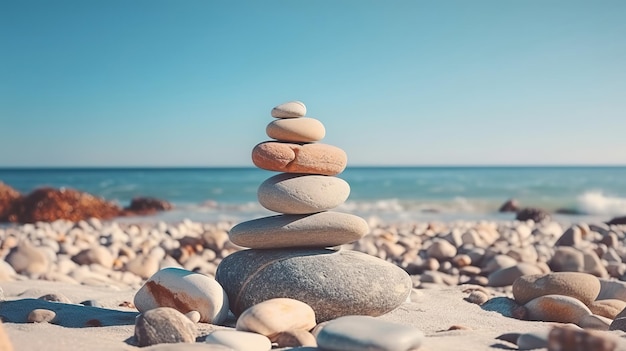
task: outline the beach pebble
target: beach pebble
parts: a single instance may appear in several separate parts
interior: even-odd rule
[[[578,299],[569,296],[559,295],[546,295],[535,298],[524,305],[528,312],[528,316],[529,320],[578,324],[582,317],[592,314],[588,307]]]
[[[584,272],[594,275],[597,277],[605,278],[609,276],[607,270],[595,251],[591,250],[584,250],[583,253],[583,258],[584,262],[583,269]]]
[[[216,278],[226,291],[231,302],[231,309],[237,316],[248,308],[263,301],[279,297],[286,297],[301,301],[312,307],[319,322],[350,314],[378,316],[393,310],[405,301],[409,295],[412,287],[411,279],[406,272],[397,266],[372,256],[351,250],[342,250],[338,251],[321,249],[265,250],[249,249],[234,253],[224,258],[217,269]]]
[[[206,336],[205,343],[212,344],[216,344],[226,346],[238,351],[268,351],[272,348],[271,341],[265,336],[256,333],[232,330],[217,330]]]
[[[319,120],[307,117],[301,117],[303,118],[287,119],[281,119],[275,120],[268,124],[266,128],[266,132],[269,137],[280,141],[300,143],[315,142],[324,138],[325,134],[325,127]]]
[[[481,305],[483,304],[489,300],[489,296],[483,292],[478,290],[474,290],[476,291],[472,291],[466,299],[469,302]]]
[[[533,264],[527,263],[519,263],[517,265],[501,269],[491,273],[488,277],[488,285],[494,287],[499,287],[511,285],[520,277],[526,275],[540,274],[542,272],[540,268]]]
[[[198,323],[200,321],[201,317],[200,313],[197,311],[191,311],[184,314],[188,319],[194,323]]]
[[[433,241],[431,246],[427,249],[427,253],[430,258],[434,258],[441,261],[453,258],[457,253],[457,248],[448,241],[443,239],[437,239]]]
[[[626,301],[626,282],[614,280],[600,278],[599,280],[601,286],[600,291],[596,300],[617,299]]]
[[[592,313],[612,319],[616,319],[620,312],[626,308],[626,301],[617,299],[606,299],[604,300],[597,300],[592,302],[589,307]]]
[[[353,315],[338,318],[330,322],[322,328],[317,336],[317,342],[320,349],[332,351],[363,350],[392,351],[406,351],[418,349],[422,344],[424,337],[423,333],[419,330],[413,327],[389,322],[366,316],[359,316]]]
[[[343,150],[335,146],[319,143],[301,144],[268,141],[259,144],[254,147],[252,151],[252,160],[255,166],[259,168],[271,171],[281,172],[324,175],[333,176],[339,174],[346,168],[347,162],[347,155]]]
[[[47,294],[39,297],[39,299],[51,302],[55,302],[71,304],[71,300],[64,295],[60,293],[50,293],[52,294]]]
[[[159,307],[144,312],[138,316],[136,320],[134,336],[137,343],[140,347],[163,343],[191,343],[195,342],[197,333],[195,324],[177,310],[167,307]]]
[[[275,341],[274,338],[278,333],[293,330],[297,330],[310,331],[316,324],[315,313],[311,307],[305,303],[300,301],[288,298],[274,298],[259,303],[245,310],[239,317],[236,324],[236,329],[242,331],[256,332],[256,333],[267,336],[270,340]]]
[[[83,265],[99,264],[100,265],[107,268],[112,268],[114,259],[111,253],[106,247],[100,246],[96,246],[80,251],[79,253],[72,257],[72,260],[78,264]]]
[[[583,272],[585,265],[585,258],[583,252],[582,252],[576,248],[567,246],[561,246],[556,248],[554,254],[549,263],[550,267],[556,272]]]
[[[155,274],[160,268],[160,260],[156,257],[152,255],[144,255],[142,254],[132,259],[125,264],[125,270],[134,274],[144,279],[148,278]]]
[[[292,330],[290,331],[280,332],[274,336],[272,340],[279,348],[290,347],[316,347],[317,345],[316,338],[310,332],[302,330]]]
[[[578,324],[582,328],[586,329],[603,330],[609,330],[610,325],[612,324],[613,320],[599,315],[591,314],[593,315],[587,315],[582,317]]]
[[[306,175],[286,173],[282,173],[266,179],[259,187],[257,193],[259,203],[268,210],[286,214],[308,214],[332,209],[344,203],[350,194],[350,187],[348,183],[340,178],[331,176],[315,175]]]
[[[306,106],[300,101],[290,101],[279,105],[273,108],[271,112],[271,116],[277,118],[293,118],[302,117],[306,115]]]
[[[57,314],[53,311],[45,309],[34,309],[29,313],[27,318],[28,322],[33,323],[40,323],[49,322],[47,323],[53,322]]]
[[[95,307],[102,308],[104,307],[101,303],[96,300],[90,299],[92,300],[87,300],[80,302],[81,305]]]
[[[482,268],[482,273],[491,273],[498,270],[514,266],[519,263],[515,259],[510,256],[502,254],[499,254],[486,261]]]
[[[157,307],[173,307],[183,314],[192,311],[198,311],[201,316],[200,321],[205,323],[220,324],[227,318],[229,307],[228,298],[219,283],[209,276],[177,268],[166,268],[159,271],[147,280],[135,295],[134,304],[141,313]]]
[[[552,328],[548,336],[548,351],[617,351],[619,342],[617,337],[608,333],[599,331],[578,329],[567,326],[559,326]]]
[[[546,348],[548,344],[548,338],[549,330],[543,330],[541,331],[536,331],[527,333],[523,333],[518,336],[516,343],[519,350],[532,350],[537,349]]]
[[[49,262],[45,254],[38,248],[27,241],[22,241],[8,253],[5,259],[13,268],[18,274],[34,275],[41,274],[47,271],[49,267]]]
[[[576,272],[557,272],[553,273],[536,275],[526,275],[518,278],[513,284],[512,290],[515,300],[521,304],[525,304],[536,297],[553,294],[569,296],[577,299],[581,301],[586,305],[590,305],[595,300],[599,293],[600,289],[600,283],[597,277],[589,274]]]
[[[365,220],[355,215],[331,211],[326,211],[308,215],[280,215],[260,218],[239,223],[232,228],[229,234],[232,242],[240,246],[259,249],[268,248],[303,247],[332,247],[357,241],[369,232],[369,226]]]
[[[576,225],[568,228],[561,236],[554,245],[557,246],[577,246],[581,244],[582,238],[582,232],[580,228]]]

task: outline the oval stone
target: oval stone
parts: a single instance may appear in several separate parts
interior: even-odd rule
[[[583,317],[593,314],[588,307],[583,304],[580,300],[572,297],[561,295],[546,295],[535,298],[524,305],[528,312],[528,320],[551,322],[570,323],[578,324]]]
[[[259,168],[271,171],[295,173],[328,175],[330,176],[339,174],[347,167],[347,154],[341,149],[331,145],[319,143],[304,144],[304,145],[283,142],[267,141],[259,144],[255,146],[252,152],[252,162]]]
[[[577,272],[556,272],[552,273],[535,275],[526,275],[518,278],[513,284],[512,291],[516,301],[522,305],[533,299],[540,296],[554,294],[569,296],[578,299],[588,306],[595,300],[600,291],[600,282],[597,277],[590,274]]]
[[[153,345],[161,343],[191,343],[195,342],[197,331],[194,323],[185,316],[173,308],[165,307],[161,307],[146,311],[137,317],[135,325],[135,331],[134,335],[138,345],[141,347]]]
[[[248,351],[268,351],[272,348],[270,340],[265,336],[256,333],[232,330],[217,330],[206,336],[204,343],[221,345],[229,347],[235,350]]]
[[[277,118],[295,118],[304,116],[306,113],[306,108],[305,104],[299,101],[291,101],[279,105],[273,108],[271,112],[271,116]]]
[[[309,142],[315,142],[323,139],[325,135],[325,127],[319,120],[307,117],[301,117],[303,118],[287,119],[279,119],[269,123],[266,128],[266,132],[269,137],[280,141],[293,142],[300,142],[304,143]]]
[[[519,263],[517,265],[501,269],[489,274],[488,279],[488,285],[492,287],[498,287],[507,286],[512,284],[520,277],[526,275],[531,275],[538,274],[542,272],[540,268],[533,264],[527,263]]]
[[[260,185],[257,193],[259,203],[268,210],[286,214],[309,214],[332,209],[344,203],[350,194],[350,187],[348,183],[342,179],[333,176],[313,175],[307,175],[286,173],[282,173],[269,178]]]
[[[135,293],[134,302],[137,309],[141,312],[160,307],[171,307],[184,314],[194,311],[200,312],[200,322],[219,324],[225,320],[228,314],[229,307],[228,298],[225,292],[216,280],[208,276],[179,268],[169,267],[159,271],[149,278],[143,286]]]
[[[310,331],[316,324],[315,313],[311,307],[300,301],[288,298],[273,298],[259,303],[245,310],[238,319],[236,325],[236,330],[254,332],[266,336],[271,340],[280,333],[292,330],[297,330]]]
[[[231,303],[231,311],[237,315],[253,305],[272,298],[285,297],[301,301],[313,307],[318,323],[346,315],[356,314],[378,316],[393,310],[405,301],[409,295],[412,287],[411,279],[405,271],[395,265],[375,257],[355,251],[346,250],[336,251],[325,249],[260,250],[250,249],[236,252],[224,258],[218,267],[215,278],[225,288]]]
[[[229,233],[230,240],[235,244],[244,247],[261,249],[272,248],[301,247],[332,247],[357,241],[369,232],[369,227],[366,221],[360,217],[350,214],[331,211],[326,211],[308,215],[280,215],[260,218],[240,223],[234,226]]]
[[[323,327],[317,336],[317,342],[320,349],[332,351],[361,350],[394,351],[404,351],[417,350],[422,344],[424,337],[423,333],[419,330],[411,326],[393,323],[366,316],[355,315],[338,318],[330,322]]]

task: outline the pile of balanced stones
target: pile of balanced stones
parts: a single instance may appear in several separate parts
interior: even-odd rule
[[[413,282],[404,270],[379,258],[356,251],[341,249],[342,245],[357,241],[369,232],[368,222],[357,216],[332,210],[345,202],[350,192],[349,184],[336,176],[346,168],[347,157],[344,151],[334,146],[318,143],[325,135],[325,129],[320,121],[305,116],[307,110],[302,102],[295,101],[276,106],[271,113],[276,119],[267,126],[267,135],[275,140],[263,142],[254,147],[252,158],[256,167],[281,173],[267,179],[258,188],[258,199],[262,206],[280,214],[236,224],[229,232],[229,238],[234,244],[247,248],[229,255],[220,262],[214,279],[206,275],[175,267],[165,268],[150,277],[135,295],[134,302],[141,314],[135,324],[135,338],[139,347],[160,343],[195,342],[197,334],[189,331],[188,320],[236,328],[214,330],[204,337],[205,342],[243,351],[266,351],[274,347],[316,346],[321,350],[360,350],[405,351],[418,349],[424,334],[415,328],[372,318],[394,310],[409,298]]]

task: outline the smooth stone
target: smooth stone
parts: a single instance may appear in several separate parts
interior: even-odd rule
[[[271,341],[265,336],[256,333],[232,330],[217,330],[206,336],[205,343],[223,345],[238,351],[268,351],[272,348]]]
[[[271,112],[271,116],[277,118],[293,118],[302,117],[306,115],[306,108],[305,104],[300,101],[290,101],[279,105],[273,108]]]
[[[266,336],[273,341],[275,336],[279,333],[294,330],[310,331],[316,324],[315,313],[311,307],[305,303],[300,301],[288,298],[273,298],[259,303],[245,310],[239,317],[236,324],[236,330],[254,332]]]
[[[47,294],[39,297],[39,299],[51,302],[55,302],[71,304],[71,300],[64,295],[60,293],[54,293],[50,294]]]
[[[574,225],[567,229],[556,242],[553,246],[577,246],[581,243],[582,239],[582,231],[578,226]]]
[[[151,255],[140,255],[128,261],[125,265],[125,270],[134,274],[142,278],[142,279],[146,279],[158,272],[159,268],[159,259]]]
[[[30,275],[33,274],[41,274],[47,271],[49,267],[49,261],[47,257],[40,248],[34,246],[27,241],[22,241],[15,247],[11,249],[11,250],[5,259],[13,268],[17,273]]]
[[[444,239],[435,239],[431,245],[427,250],[428,257],[434,258],[441,261],[450,259],[456,256],[457,250],[455,246],[448,241]]]
[[[308,215],[279,215],[261,218],[239,223],[232,228],[229,233],[230,240],[235,244],[244,247],[261,249],[270,248],[303,247],[331,247],[354,242],[360,239],[369,232],[369,227],[366,221],[360,217],[350,214],[331,211],[325,211]]]
[[[519,263],[515,259],[507,255],[500,254],[495,256],[486,262],[482,267],[482,273],[491,273],[496,271],[502,269],[514,266]]]
[[[592,302],[589,307],[592,313],[612,319],[618,318],[619,313],[625,309],[626,309],[626,301],[621,300],[617,299],[606,299],[604,300],[597,300]]]
[[[597,277],[586,273],[574,272],[557,272],[548,274],[532,275],[526,275],[518,278],[513,284],[512,290],[515,300],[521,304],[525,304],[536,297],[555,294],[569,296],[577,299],[589,306],[596,298],[600,291],[600,283]]]
[[[198,311],[191,311],[189,312],[184,314],[188,319],[194,323],[196,323],[200,322],[201,315],[200,314]]]
[[[501,269],[491,273],[488,277],[488,285],[494,287],[499,287],[511,285],[520,277],[526,275],[531,275],[538,274],[542,273],[541,269],[534,264],[524,263],[519,263],[517,265]]]
[[[604,331],[608,330],[613,320],[603,316],[593,314],[591,315],[583,316],[578,323],[580,327],[585,329],[604,330]]]
[[[574,247],[566,246],[561,246],[556,248],[551,260],[550,260],[549,264],[553,271],[558,272],[583,272],[585,265],[585,260],[584,253]]]
[[[221,345],[212,345],[204,343],[179,343],[175,344],[159,344],[147,347],[141,348],[141,351],[238,351],[229,347]]]
[[[53,322],[54,318],[56,317],[56,313],[53,311],[45,309],[34,309],[29,313],[27,318],[28,322],[33,323]]]
[[[114,259],[110,251],[106,247],[100,246],[95,246],[81,251],[77,254],[72,257],[72,260],[78,264],[83,265],[99,264],[100,265],[107,268],[112,268]]]
[[[201,316],[200,321],[205,323],[220,324],[228,317],[229,301],[225,292],[217,281],[206,275],[178,268],[171,267],[162,269],[149,278],[143,286],[135,293],[134,304],[141,313],[157,307],[172,307],[184,314],[193,311],[198,311]]]
[[[607,278],[608,274],[607,270],[604,265],[604,264],[598,256],[595,251],[591,250],[584,250],[583,253],[583,258],[584,262],[583,271],[585,272],[601,278]]]
[[[319,143],[299,144],[280,142],[269,141],[258,144],[254,147],[252,153],[252,162],[259,168],[271,171],[282,172],[308,174],[316,174],[333,176],[343,172],[347,165],[347,154],[341,149],[335,146]]]
[[[601,286],[600,291],[596,300],[617,299],[626,301],[626,282],[614,280],[604,279],[599,279]]]
[[[548,344],[548,340],[549,330],[545,330],[543,331],[537,331],[528,333],[524,333],[520,335],[517,339],[516,343],[518,347],[518,350],[531,350],[543,348],[546,348]]]
[[[197,333],[195,324],[177,310],[169,307],[159,307],[144,312],[136,318],[134,337],[137,343],[140,347],[163,343],[195,343]]]
[[[616,347],[621,343],[617,337],[608,333],[600,331],[578,329],[570,326],[556,326],[550,332],[548,338],[548,351],[615,351],[623,349]]]
[[[405,325],[393,323],[371,317],[354,315],[341,317],[331,321],[323,327],[317,336],[318,347],[324,350],[335,351],[358,351],[365,350],[388,351],[406,351],[418,349],[422,344],[424,337],[423,333],[419,330],[413,327]]]
[[[472,291],[466,299],[467,301],[478,305],[482,305],[483,304],[489,300],[489,296],[488,295],[481,291],[475,290],[477,291]]]
[[[300,143],[315,142],[323,139],[326,133],[324,125],[318,120],[313,118],[303,117],[302,118],[288,119],[281,119],[275,120],[268,124],[266,128],[266,132],[269,137],[279,141]]]
[[[102,304],[96,300],[90,299],[92,300],[85,300],[79,303],[80,304],[86,306],[101,308],[105,307]]]
[[[366,254],[349,250],[336,251],[325,249],[260,250],[250,249],[233,253],[222,260],[216,272],[216,279],[225,288],[230,301],[231,311],[238,315],[248,308],[263,301],[279,297],[285,297],[302,301],[313,308],[318,322],[324,321],[351,314],[378,316],[393,310],[405,301],[411,292],[412,282],[407,273],[396,265]]]
[[[285,214],[309,214],[332,209],[344,203],[350,194],[350,187],[348,183],[342,179],[333,176],[313,175],[307,175],[288,173],[282,173],[266,179],[259,187],[257,193],[259,203],[264,207],[269,210]]]
[[[290,331],[281,332],[274,336],[272,340],[279,348],[290,347],[316,347],[317,345],[316,338],[310,332],[302,330],[292,330]]]
[[[588,307],[578,299],[569,296],[559,295],[546,295],[535,298],[524,305],[528,312],[529,320],[550,322],[571,323],[578,324],[582,317],[592,314]]]

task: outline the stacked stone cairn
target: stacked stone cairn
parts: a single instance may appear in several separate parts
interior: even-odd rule
[[[229,231],[231,242],[248,249],[239,251],[224,258],[217,268],[216,279],[226,291],[232,312],[238,316],[251,307],[264,301],[277,298],[288,298],[302,301],[313,308],[318,323],[348,315],[378,316],[393,310],[406,300],[412,288],[411,279],[404,270],[381,259],[355,251],[341,249],[341,245],[357,241],[369,232],[369,226],[365,220],[357,216],[332,210],[345,202],[350,192],[349,184],[336,176],[344,170],[347,164],[347,154],[340,148],[318,142],[325,137],[325,127],[317,119],[306,117],[306,107],[301,101],[291,101],[273,108],[271,114],[275,119],[266,128],[267,135],[274,140],[262,142],[254,147],[252,154],[253,163],[259,168],[280,173],[265,180],[258,188],[258,199],[261,206],[280,214],[239,223]]]

